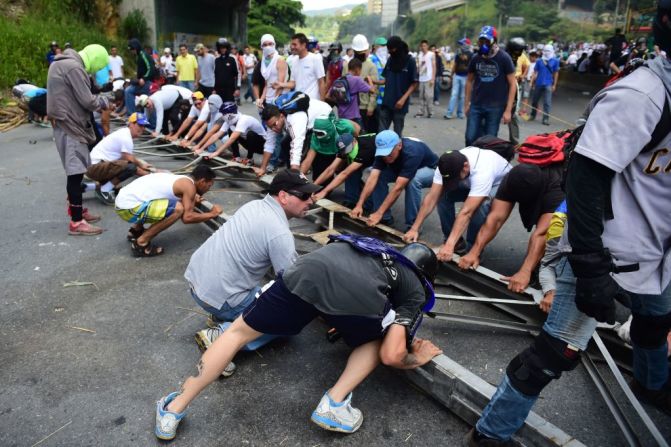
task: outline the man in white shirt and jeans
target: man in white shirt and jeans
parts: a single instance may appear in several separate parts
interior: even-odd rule
[[[429,51],[428,40],[422,40],[420,46],[421,51],[419,55],[419,96],[421,103],[419,112],[414,117],[423,117],[432,118],[431,106],[433,98],[433,91],[435,82],[436,68],[436,62],[434,52]]]
[[[272,88],[277,89],[282,88],[288,90],[294,90],[306,93],[311,99],[322,100],[326,94],[325,72],[322,58],[320,55],[309,52],[307,48],[308,40],[304,33],[299,33],[292,36],[291,45],[291,50],[292,54],[297,56],[290,65],[291,69],[291,80],[281,83],[277,81],[273,83]]]
[[[122,57],[118,55],[117,51],[117,47],[114,46],[110,48],[109,63],[110,70],[112,73],[112,79],[114,80],[119,79],[123,79],[124,75],[123,74],[123,69],[124,63]]]

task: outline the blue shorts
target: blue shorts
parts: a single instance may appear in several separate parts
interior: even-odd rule
[[[273,285],[261,294],[258,299],[247,308],[242,315],[243,320],[253,329],[262,333],[283,336],[291,336],[299,334],[305,326],[318,316],[323,317],[329,326],[335,328],[340,334],[347,345],[354,348],[369,342],[383,338],[385,332],[382,326],[383,317],[369,317],[350,315],[331,315],[323,313],[313,306],[288,290],[281,277],[278,276]],[[384,314],[391,308],[389,304]]]

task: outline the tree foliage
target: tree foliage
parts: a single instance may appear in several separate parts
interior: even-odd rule
[[[384,30],[381,26],[381,15],[367,14],[366,5],[359,5],[352,9],[351,13],[347,16],[338,17],[337,21],[339,25],[338,39],[344,42],[350,42],[355,34],[364,34],[371,43],[375,37],[384,34]]]
[[[262,35],[268,33],[273,35],[276,41],[278,46],[288,43],[290,37],[295,31],[294,26],[305,25],[305,17],[302,13],[302,5],[299,1],[291,0],[252,0],[248,17],[248,41],[252,44],[257,45]]]
[[[121,37],[124,37],[128,39],[132,38],[136,38],[140,40],[140,42],[146,42],[149,32],[149,27],[142,11],[134,9],[124,18],[121,24],[120,31]]]

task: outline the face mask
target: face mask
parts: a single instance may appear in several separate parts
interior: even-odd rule
[[[263,56],[267,58],[275,52],[275,46],[266,46],[262,48]]]
[[[486,44],[482,44],[484,45],[480,45],[478,51],[479,54],[485,56],[489,54],[491,48],[490,45]]]
[[[379,47],[376,51],[375,53],[380,60],[382,64],[386,64],[388,57],[388,52],[387,47]]]
[[[339,58],[339,54],[336,52],[332,52],[329,57],[332,62],[336,62]]]
[[[237,114],[230,114],[226,116],[226,121],[228,122],[229,126],[233,126],[236,125],[239,119],[239,115]]]

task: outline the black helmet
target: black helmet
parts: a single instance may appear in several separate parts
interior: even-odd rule
[[[520,52],[526,50],[527,45],[526,44],[525,40],[521,37],[513,37],[508,40],[507,47],[507,51],[510,52]]]
[[[339,54],[342,50],[343,48],[341,43],[337,41],[330,44],[328,50],[330,51],[328,52],[337,50]]]
[[[407,245],[400,251],[404,256],[413,262],[430,282],[433,282],[438,270],[438,261],[436,255],[433,250],[424,244],[415,242]]]

